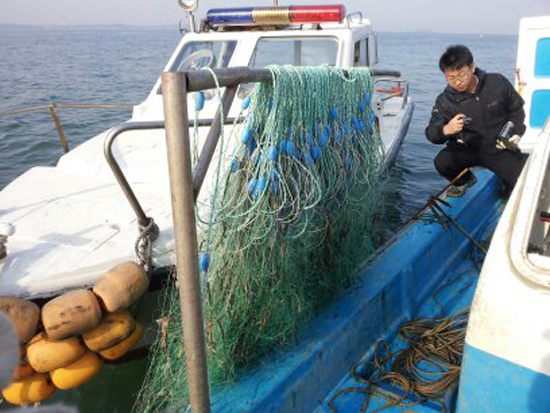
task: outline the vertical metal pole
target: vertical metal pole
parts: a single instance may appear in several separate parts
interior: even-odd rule
[[[218,143],[221,131],[221,126],[225,121],[221,116],[222,111],[219,106],[209,131],[193,173],[193,180],[195,196],[196,200],[199,193]],[[227,87],[222,98],[222,104],[224,116],[227,117],[237,91],[238,86],[233,86]]]
[[[65,138],[64,132],[62,126],[62,125],[56,111],[54,105],[50,106],[50,111],[52,115],[61,143],[66,154],[67,153],[69,152],[69,148]]]
[[[187,379],[192,412],[210,412],[209,391],[206,361],[205,339],[201,300],[196,229],[194,209],[194,200],[188,118],[186,84],[182,72],[163,72],[162,77],[162,86],[169,170],[172,199],[173,220],[177,259],[177,277],[179,285],[180,300],[187,370]]]

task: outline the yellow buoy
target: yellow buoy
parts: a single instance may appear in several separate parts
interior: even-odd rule
[[[116,312],[127,308],[148,290],[149,282],[148,278],[142,267],[133,262],[126,262],[116,266],[111,269],[101,278],[96,283],[93,289],[94,293],[99,297],[108,312]]]
[[[100,355],[106,359],[111,360],[115,360],[121,357],[127,353],[133,345],[137,343],[141,337],[143,332],[143,327],[140,323],[136,323],[136,327],[130,336],[118,344],[112,347],[105,350],[99,352]]]
[[[46,334],[40,333],[30,342],[27,348],[27,358],[32,368],[38,372],[45,373],[69,365],[84,355],[86,351],[85,347],[78,338],[74,337],[58,341],[51,340]]]
[[[92,378],[101,370],[103,363],[102,359],[95,353],[88,351],[85,355],[73,363],[65,367],[50,372],[51,379],[57,388],[65,390],[75,388],[80,386]]]
[[[3,397],[10,403],[16,405],[24,405],[38,403],[50,397],[55,391],[55,387],[51,382],[47,374],[37,373],[18,381],[14,381],[10,386],[2,391]]]
[[[40,317],[40,310],[38,306],[32,302],[14,297],[0,297],[0,311],[6,314],[14,324],[19,334],[19,340],[21,344],[24,344],[30,340],[36,333],[36,331]]]
[[[102,315],[96,296],[90,291],[84,289],[80,289],[66,293],[53,299],[45,304],[42,310],[42,321],[48,337],[52,340],[60,340],[83,333],[92,329],[99,323]]]
[[[130,335],[135,328],[135,321],[128,310],[114,313],[108,313],[98,326],[82,335],[84,342],[89,349],[96,352],[112,347],[122,341]]]

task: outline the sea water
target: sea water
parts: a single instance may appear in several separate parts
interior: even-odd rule
[[[179,40],[181,36],[176,27],[30,27],[0,25],[0,111],[52,103],[137,104],[145,99]],[[434,100],[445,86],[445,80],[438,68],[438,58],[448,44],[462,43],[471,48],[477,66],[489,72],[500,72],[513,82],[517,43],[517,36],[436,34],[431,33],[379,33],[379,68],[399,70],[410,83],[410,95],[415,103],[415,111],[407,136],[392,172],[391,187],[396,213],[390,229],[395,229],[424,204],[428,196],[442,187],[446,182],[434,171],[433,158],[441,148],[428,142],[424,134]],[[51,115],[44,110],[17,116],[0,117],[0,189],[32,166],[54,165],[63,152]],[[58,392],[52,400],[78,406],[80,412],[128,412],[145,372],[145,363],[142,359],[116,367],[108,366],[101,375],[84,386],[82,391]],[[73,148],[96,134],[129,118],[131,113],[130,109],[58,109],[69,147]],[[108,388],[114,381],[119,383],[116,388]],[[5,404],[0,404],[0,411],[9,407]]]

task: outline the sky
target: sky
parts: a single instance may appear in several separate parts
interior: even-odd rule
[[[304,4],[327,4],[344,3],[349,13],[359,11],[366,17],[371,19],[374,29],[381,32],[428,31],[450,33],[518,34],[519,18],[540,15],[550,15],[550,0],[377,0],[280,0],[279,5]],[[139,25],[177,25],[179,21],[186,18],[176,0],[51,0],[44,1],[29,0],[0,0],[0,24],[63,25],[107,25],[116,24]],[[209,8],[236,6],[273,6],[273,0],[259,0],[255,2],[240,0],[203,0],[199,2],[198,17],[202,17]]]

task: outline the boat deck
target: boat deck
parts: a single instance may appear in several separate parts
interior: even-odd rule
[[[415,317],[421,317],[438,318],[456,314],[468,309],[472,302],[479,274],[483,254],[473,249],[468,257],[455,267],[450,269],[438,288],[432,293],[430,298],[420,308]],[[359,391],[347,391],[347,389],[367,389],[370,385],[358,381],[349,372],[324,401],[322,405],[315,412],[320,413],[330,410],[329,402],[337,412],[360,412],[367,401],[369,412],[386,407],[396,397],[405,396],[401,388],[392,385],[372,386],[372,396],[367,400],[366,393]],[[438,403],[433,401],[419,402],[416,397],[412,395],[404,399],[402,404],[390,407],[384,410],[390,411],[395,410],[402,411],[404,407],[408,411],[441,411],[445,403],[455,403],[454,386],[449,393],[447,398]],[[404,341],[395,336],[396,330],[389,333],[390,349],[394,352],[405,347]],[[372,361],[374,354],[374,348],[370,348],[362,359]],[[494,228],[491,224],[480,238],[483,240],[489,237]],[[422,367],[436,375],[437,371],[429,366]],[[444,411],[454,411],[448,409]]]

